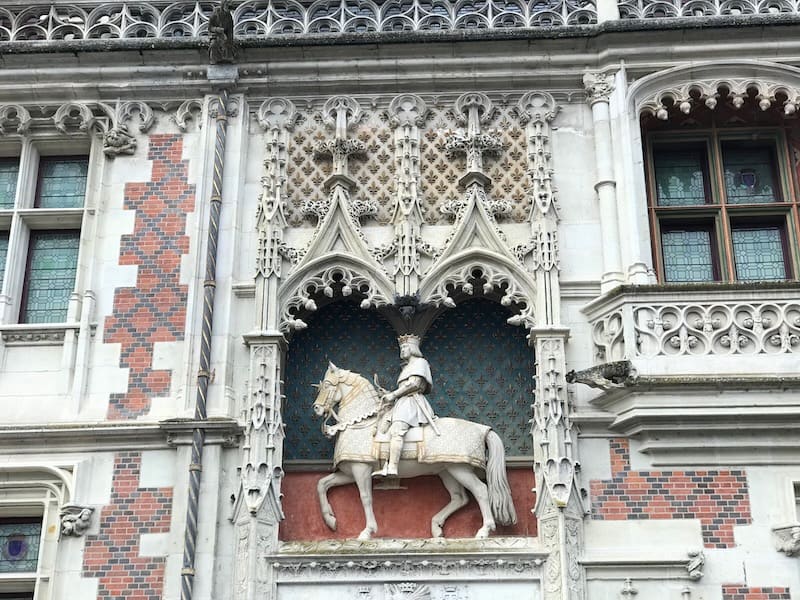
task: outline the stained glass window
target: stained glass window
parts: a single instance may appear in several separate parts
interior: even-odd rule
[[[8,209],[13,208],[15,199],[19,169],[19,160],[16,158],[0,158],[0,209]]]
[[[775,172],[774,153],[771,147],[749,145],[738,142],[722,143],[725,185],[727,203],[732,204],[771,203],[780,201],[778,182],[775,179]]]
[[[321,421],[311,410],[318,391],[311,385],[321,382],[330,360],[340,368],[357,372],[372,381],[373,374],[378,374],[380,382],[384,387],[393,389],[400,367],[399,351],[395,331],[378,313],[360,309],[357,304],[349,302],[335,302],[319,309],[309,320],[309,329],[295,333],[288,347],[285,371],[285,401],[283,409],[286,437],[284,444],[284,456],[286,460],[331,460],[333,455],[333,442],[321,433]]]
[[[528,345],[524,328],[511,326],[505,321],[511,314],[499,304],[483,299],[474,299],[441,314],[426,333],[422,345],[422,352],[430,362],[433,375],[433,390],[428,396],[436,415],[458,417],[492,426],[504,442],[507,454],[514,456],[532,456],[530,428],[531,406],[533,399],[534,354]]]
[[[36,572],[37,568],[42,524],[40,520],[8,519],[10,520],[0,520],[0,573]],[[20,597],[24,597],[23,593]]]
[[[9,237],[8,232],[0,232],[0,289],[2,289],[2,284],[4,280],[4,276],[7,259],[8,250],[9,244]]]
[[[776,225],[767,227],[741,228],[732,228],[732,235],[737,279],[746,281],[761,280],[782,280],[787,278],[782,229]]]
[[[681,282],[710,281],[714,280],[712,245],[712,237],[709,230],[692,230],[671,229],[662,231],[661,238],[661,243],[664,268],[665,282]]]
[[[39,170],[39,188],[36,206],[40,208],[81,208],[84,204],[88,166],[88,160],[84,158],[55,158],[49,157],[40,159]]]
[[[655,169],[657,204],[661,206],[679,206],[700,205],[706,203],[705,160],[705,149],[688,147],[680,149],[657,149],[655,156]]]
[[[26,277],[22,319],[23,323],[45,323],[62,322],[66,320],[69,297],[74,288],[77,266],[80,232],[71,230],[60,230],[56,231],[31,231],[29,246],[28,267]]]

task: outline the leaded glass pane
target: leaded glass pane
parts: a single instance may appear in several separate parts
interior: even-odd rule
[[[762,146],[752,146],[740,144],[726,143],[723,147],[724,176],[727,199],[728,204],[748,204],[755,203],[759,204],[777,202],[781,201],[778,183],[775,179],[774,154],[771,148]]]
[[[64,322],[66,318],[69,297],[74,288],[77,265],[80,231],[32,231],[30,238],[30,243],[26,284],[25,304],[23,308],[23,323],[41,323]]]
[[[713,260],[711,238],[711,233],[707,230],[686,230],[673,229],[662,231],[661,240],[665,280],[667,282],[681,282],[710,281],[714,280]]]
[[[19,169],[19,161],[15,158],[0,158],[0,209],[8,209],[13,208],[15,199]]]
[[[85,194],[88,169],[88,160],[84,159],[44,158],[40,161],[39,169],[40,173],[39,190],[36,206],[40,208],[79,208],[83,206]]]
[[[706,203],[706,187],[704,177],[705,151],[697,148],[688,148],[679,150],[657,150],[654,157],[657,201],[657,206],[683,206],[700,205]]]
[[[737,280],[782,280],[787,278],[781,227],[776,226],[771,227],[749,228],[732,228],[732,239],[734,251],[736,274]]]
[[[7,259],[8,250],[9,244],[9,236],[7,232],[0,232],[0,291],[2,288],[2,284],[4,280],[4,275]]]
[[[35,572],[37,568],[41,531],[41,522],[16,522],[0,521],[0,573],[19,572]]]
[[[285,397],[283,414],[286,425],[286,438],[284,444],[284,457],[288,460],[330,460],[333,455],[333,442],[321,433],[320,420],[311,409],[318,392],[311,386],[320,382],[327,368],[329,360],[341,368],[357,372],[371,380],[376,372],[383,387],[392,388],[400,371],[399,349],[393,328],[377,313],[360,309],[356,303],[336,302],[323,307],[312,316],[307,330],[295,333],[288,348],[285,375]]]
[[[524,328],[511,326],[506,321],[511,314],[497,303],[482,299],[474,299],[442,314],[430,327],[423,340],[422,351],[430,363],[433,377],[433,388],[428,398],[437,415],[458,417],[492,426],[504,442],[507,454],[514,456],[532,456],[530,429],[531,407],[533,399],[534,356],[527,342]]]

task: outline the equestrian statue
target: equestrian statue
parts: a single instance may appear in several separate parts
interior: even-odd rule
[[[420,339],[412,334],[399,337],[400,357],[404,364],[394,391],[386,391],[356,373],[339,368],[330,363],[322,381],[313,408],[316,415],[324,418],[321,429],[329,437],[336,437],[333,460],[334,472],[322,478],[317,487],[323,519],[330,529],[336,530],[336,518],[327,497],[329,488],[353,483],[357,484],[367,523],[358,538],[362,540],[370,539],[378,529],[372,506],[372,476],[407,478],[435,474],[439,476],[450,495],[450,502],[432,518],[431,533],[434,538],[442,537],[445,520],[468,503],[467,489],[479,504],[483,522],[475,537],[486,538],[496,528],[496,524],[509,525],[516,523],[516,514],[506,473],[504,447],[500,437],[488,426],[456,418],[436,417],[425,395],[432,389],[431,367],[420,351]]]

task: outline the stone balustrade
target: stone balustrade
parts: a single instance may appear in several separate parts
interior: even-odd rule
[[[699,359],[733,356],[748,359],[739,364],[729,361],[724,362],[741,373],[757,370],[759,361],[766,367],[785,356],[796,361],[800,350],[800,295],[796,284],[783,283],[761,284],[716,284],[661,286],[623,286],[589,304],[584,310],[590,322],[596,364],[628,359],[640,365],[650,365],[651,374],[673,374],[694,371],[714,373],[715,366]]]

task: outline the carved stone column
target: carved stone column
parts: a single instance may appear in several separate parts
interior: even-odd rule
[[[278,330],[279,325],[278,286],[282,271],[283,257],[287,250],[282,238],[286,223],[284,212],[288,136],[296,120],[295,108],[289,100],[275,98],[264,101],[258,112],[259,122],[267,131],[265,175],[257,212],[258,252],[256,268],[255,330],[244,338],[250,349],[250,361],[244,418],[246,425],[240,472],[240,484],[235,499],[232,518],[236,531],[234,598],[238,600],[263,600],[274,598],[271,555],[277,550],[278,523],[284,517],[279,496],[282,474],[282,450],[284,437],[281,412],[282,392],[281,372],[285,348],[283,336]]]
[[[566,391],[564,347],[569,330],[551,328],[532,330],[537,360],[533,432],[537,498],[535,511],[539,518],[540,535],[544,546],[550,553],[544,567],[544,600],[583,600],[585,596],[585,577],[579,559],[583,546],[583,520],[584,512],[576,475],[577,459],[570,413],[570,407]]]
[[[552,184],[553,168],[550,147],[550,125],[559,111],[552,95],[542,92],[530,92],[522,97],[516,106],[520,119],[526,126],[528,166],[532,187],[530,191],[532,206],[530,215],[531,237],[529,243],[515,249],[518,258],[533,270],[536,278],[536,313],[537,327],[531,330],[531,338],[537,360],[533,426],[534,460],[537,498],[535,511],[539,518],[540,535],[545,548],[549,553],[543,573],[544,600],[582,600],[585,596],[584,574],[579,562],[583,533],[583,510],[576,482],[576,457],[566,384],[565,346],[570,332],[560,322],[560,301],[557,194]]]
[[[599,202],[603,252],[603,273],[601,281],[601,291],[606,292],[623,283],[625,279],[622,270],[621,250],[617,206],[616,181],[614,176],[613,161],[614,152],[612,142],[609,101],[614,88],[613,75],[605,73],[585,73],[583,80],[593,117],[597,178],[595,186]]]

